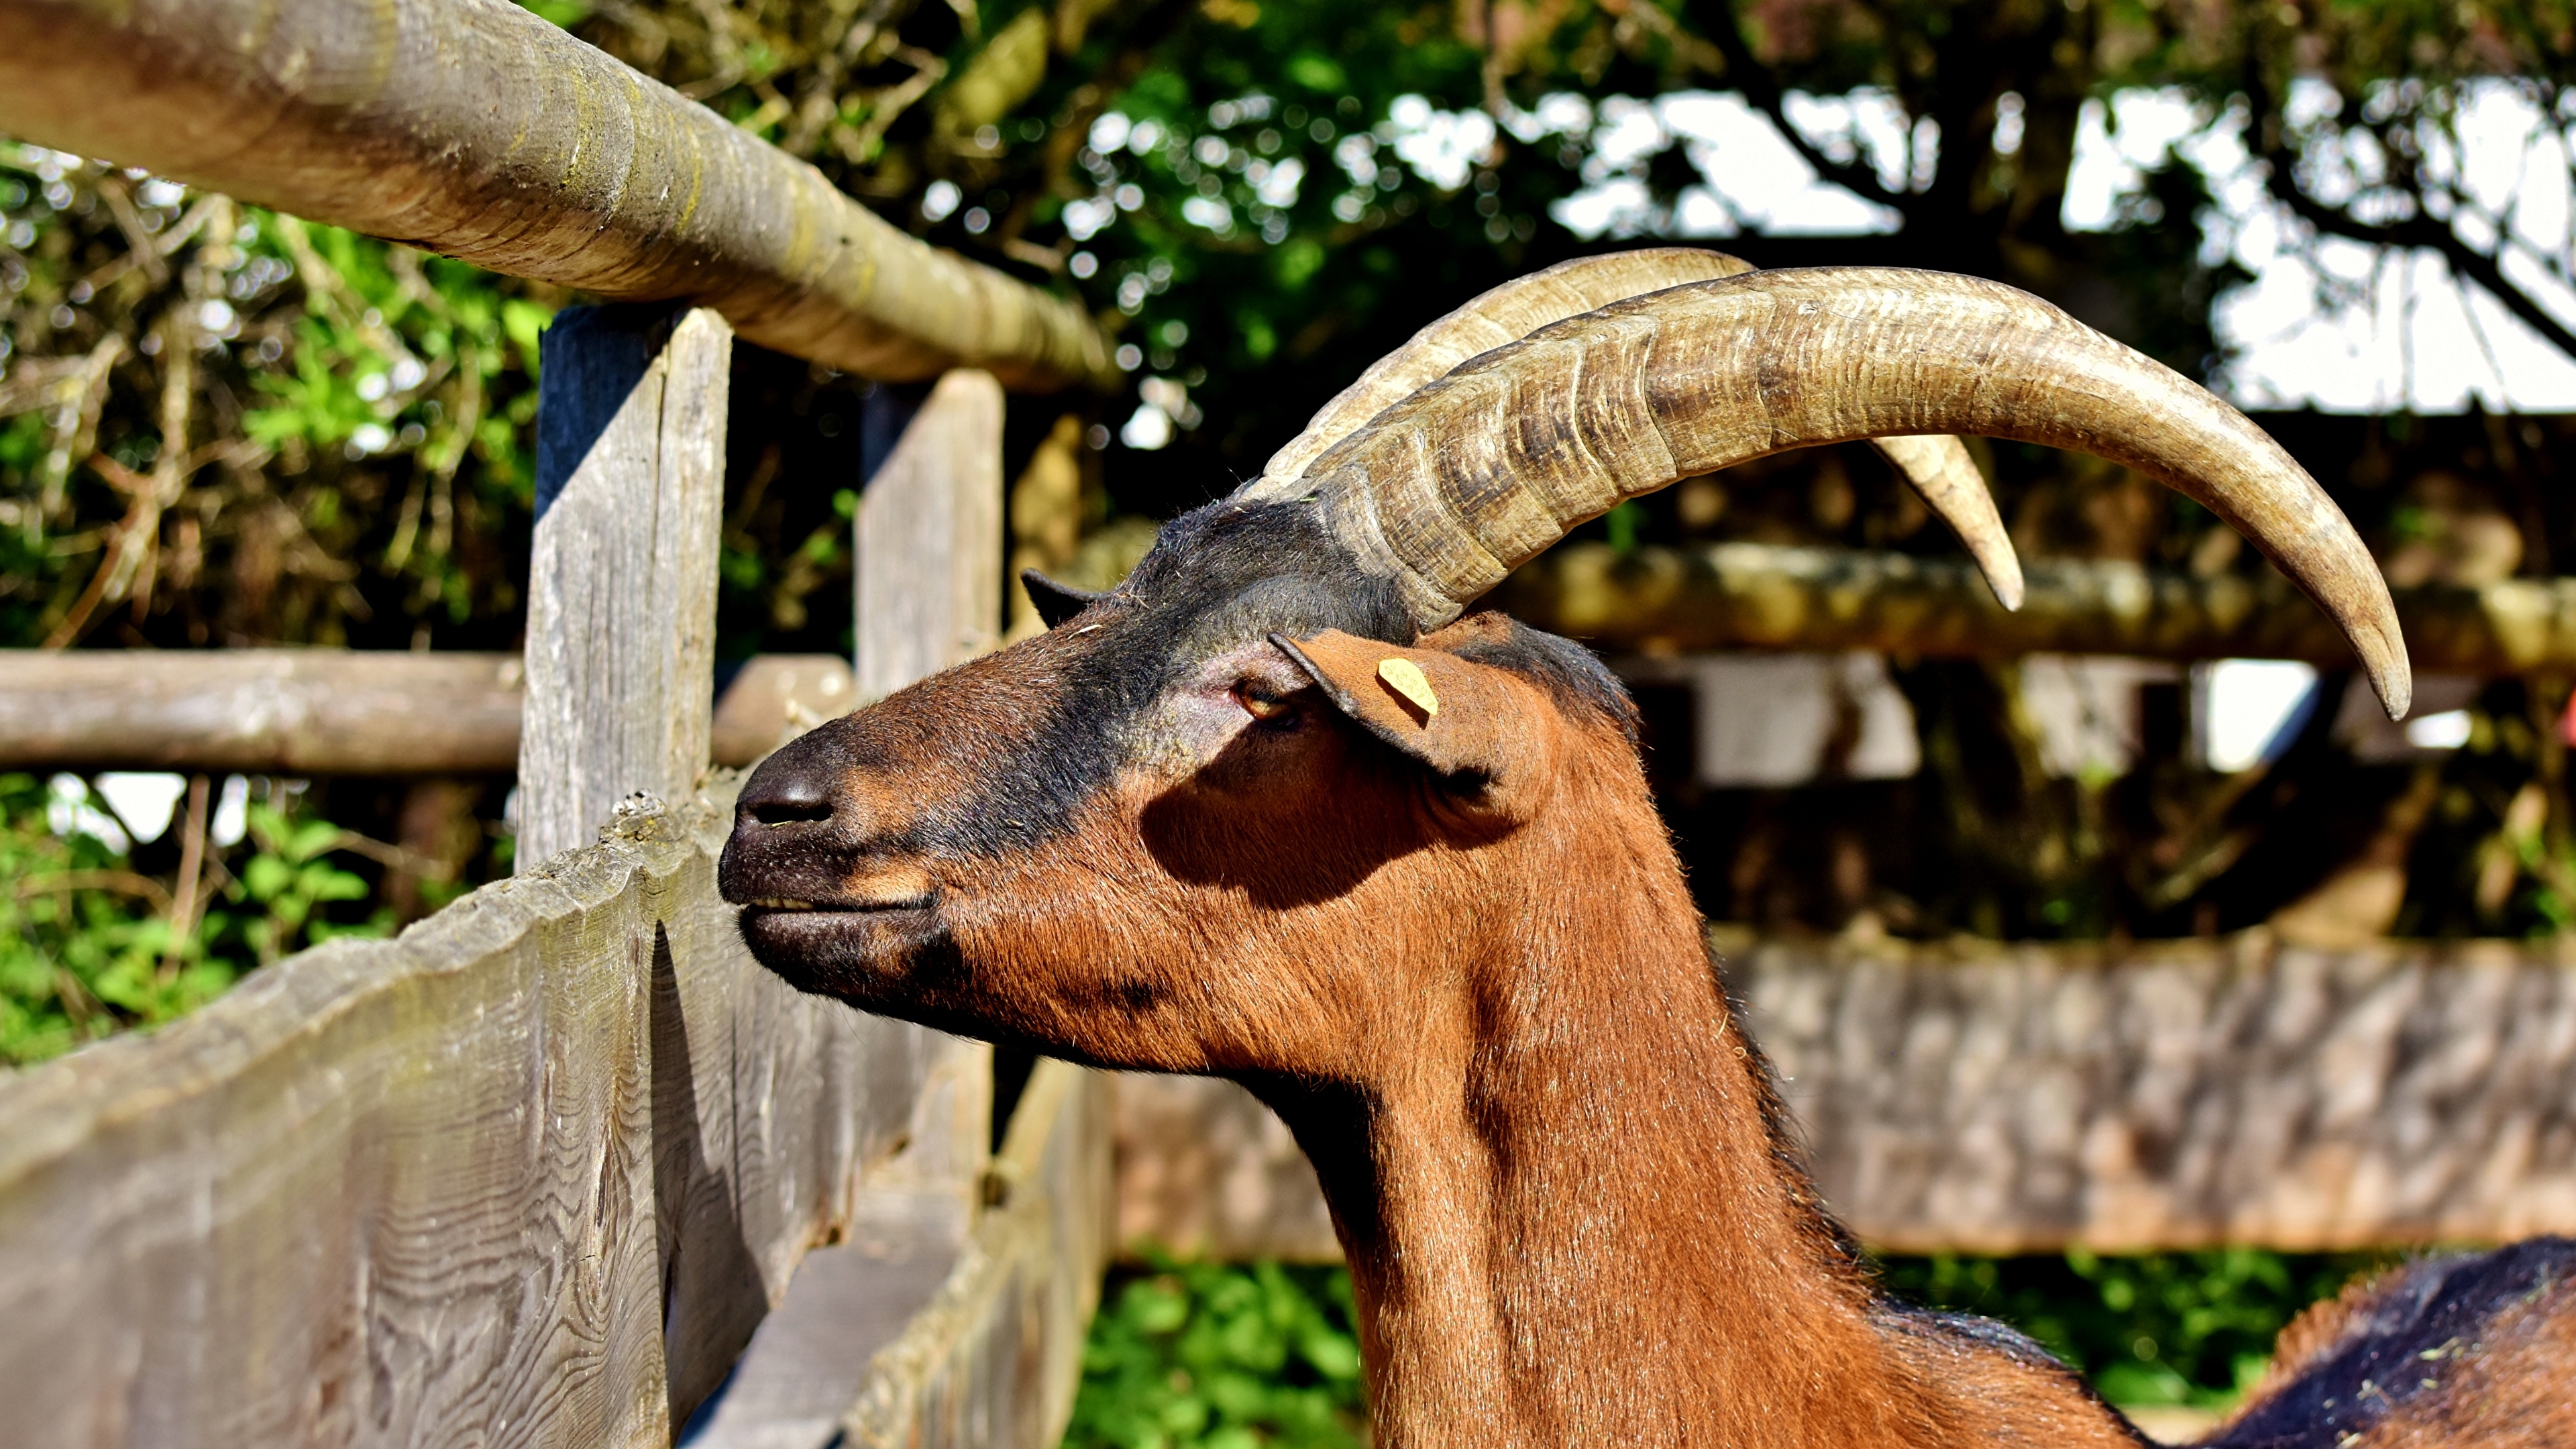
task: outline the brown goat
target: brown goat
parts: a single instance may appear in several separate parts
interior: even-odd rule
[[[1762,1060],[1734,1017],[1636,758],[1633,711],[1617,682],[1579,647],[1462,605],[1589,509],[1763,451],[1883,433],[1979,431],[2089,448],[2187,486],[2245,529],[2342,622],[2394,708],[2407,680],[2385,592],[2346,522],[2286,457],[2223,404],[2025,296],[1971,280],[1892,272],[1756,274],[1651,286],[1707,261],[1658,252],[1547,273],[1436,326],[1343,397],[1253,486],[1170,524],[1129,581],[1097,599],[1038,588],[1051,632],[921,683],[782,749],[747,782],[721,875],[755,954],[795,985],[869,1009],[1109,1067],[1222,1074],[1246,1083],[1286,1119],[1317,1168],[1354,1273],[1377,1433],[1386,1445],[2136,1445],[2135,1430],[2028,1340],[1995,1324],[1908,1309],[1882,1297],[1796,1164]],[[2247,1445],[2576,1442],[2576,1410],[2545,1365],[2567,1363],[2576,1246],[2551,1240],[2464,1262],[2422,1265],[2291,1334],[2277,1376],[2220,1442]]]

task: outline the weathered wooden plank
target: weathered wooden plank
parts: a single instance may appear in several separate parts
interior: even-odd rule
[[[1538,627],[1618,649],[1690,652],[1740,648],[1861,649],[1936,657],[2016,657],[2033,653],[2090,653],[2177,659],[2232,657],[2289,658],[2347,667],[2353,656],[2330,620],[2277,573],[2203,578],[2115,561],[2030,560],[2024,604],[2017,613],[2003,610],[1966,559],[1735,542],[1687,549],[1647,548],[1621,554],[1600,543],[1561,546],[1522,568],[1492,596],[1493,602]],[[2495,676],[2576,667],[2576,578],[2506,580],[2476,588],[2429,585],[2393,591],[2410,656],[2419,672]]]
[[[745,662],[717,696],[708,746],[715,764],[741,767],[755,762],[788,740],[821,723],[848,713],[855,704],[853,673],[847,660],[832,655],[762,655]]]
[[[11,1445],[655,1444],[725,1370],[805,1248],[851,1231],[863,1173],[922,1130],[918,1087],[944,1050],[928,1032],[797,995],[747,957],[711,878],[731,807],[726,785],[677,809],[627,814],[607,843],[482,890],[388,942],[339,942],[266,969],[196,1015],[153,1035],[112,1041],[0,1081],[0,1389]]]
[[[2514,942],[2392,943],[2330,951],[2288,946],[2259,931],[2221,942],[1915,946],[1718,937],[1751,1034],[1770,1055],[1826,1202],[1867,1242],[1902,1251],[2150,1250],[2242,1243],[2300,1250],[2576,1231],[2576,949]],[[1330,1257],[1320,1196],[1283,1158],[1284,1128],[1237,1086],[1209,1080],[1119,1077],[1120,1240],[1227,1257]]]
[[[518,751],[523,661],[519,655],[280,649],[201,651],[10,651],[0,658],[0,769],[123,768],[294,774],[461,774],[514,769]]]
[[[988,374],[957,370],[942,377],[903,430],[901,438],[867,483],[854,524],[857,689],[861,701],[871,701],[993,646],[1000,634],[1002,535],[1002,393]]]
[[[2576,1228],[2576,955],[2557,945],[2395,943],[2330,951],[2288,946],[2258,932],[2226,942],[2091,948],[1758,945],[1738,952],[1731,977],[1752,1005],[1751,1026],[1784,1077],[1783,1093],[1811,1138],[1818,1185],[1863,1236],[1894,1247],[2012,1251],[2079,1242],[2111,1250],[2245,1242],[2299,1249],[2450,1239],[2498,1240]]]
[[[515,653],[244,649],[193,651],[0,651],[0,769],[162,769],[308,776],[509,773],[518,767],[524,657]],[[745,662],[717,698],[709,744],[714,764],[750,765],[795,733],[849,711],[853,695],[848,661],[829,655],[764,655]]]
[[[285,211],[617,300],[685,299],[723,312],[754,342],[869,377],[923,378],[960,363],[990,369],[1024,386],[1117,382],[1105,342],[1081,306],[907,236],[801,162],[505,0],[141,0],[0,0],[0,131],[86,156],[105,157]]]
[[[993,1168],[991,1196],[995,1199],[941,1290],[898,1339],[871,1358],[865,1384],[840,1425],[851,1449],[1046,1449],[1062,1436],[1079,1378],[1083,1340],[1098,1298],[1112,1227],[1111,1129],[1107,1079],[1066,1063],[1043,1059],[1034,1070]]]
[[[687,1449],[825,1449],[838,1436],[841,1418],[862,1392],[874,1356],[901,1336],[941,1290],[960,1260],[986,1193],[992,1081],[988,1051],[979,1044],[947,1037],[944,1055],[921,1094],[911,1145],[863,1182],[847,1241],[807,1254],[776,1311],[765,1320],[719,1396],[682,1437]]]
[[[862,466],[874,463],[854,522],[857,697],[874,699],[991,646],[999,632],[1002,402],[998,385],[986,374],[960,371],[947,374],[925,395],[887,393],[872,400],[870,425],[862,430]],[[922,1144],[873,1180],[862,1200],[859,1241],[812,1258],[797,1276],[780,1317],[765,1328],[690,1443],[710,1449],[767,1449],[822,1445],[859,1388],[871,1351],[887,1336],[890,1301],[909,1301],[933,1266],[943,1273],[965,1245],[965,1226],[983,1177],[991,1076],[989,1046],[935,1034],[950,1082],[979,1084],[978,1115],[951,1112],[949,1121],[973,1121],[972,1132],[939,1145]]]
[[[589,841],[618,801],[639,790],[667,800],[684,797],[707,764],[712,692],[714,610],[732,334],[714,312],[618,307],[567,309],[546,333],[539,414],[537,516],[531,555],[516,860],[522,870]]]

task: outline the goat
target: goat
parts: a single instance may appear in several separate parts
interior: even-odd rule
[[[1468,606],[1509,569],[1623,498],[1780,449],[1868,437],[1976,433],[2085,449],[2167,480],[2239,527],[2339,622],[2392,715],[2404,712],[2410,676],[2384,583],[2343,515],[2271,440],[2223,402],[2022,292],[1969,278],[1892,270],[1751,271],[1700,252],[1649,252],[1557,268],[1474,301],[1365,374],[1250,485],[1171,522],[1127,581],[1097,597],[1031,580],[1050,631],[927,680],[785,746],[745,783],[719,879],[756,957],[792,984],[863,1008],[1105,1067],[1225,1075],[1247,1084],[1286,1120],[1317,1169],[1353,1272],[1376,1432],[1384,1445],[2138,1445],[2136,1431],[2033,1343],[2000,1325],[1906,1308],[1882,1297],[1800,1170],[1763,1062],[1734,1015],[1640,769],[1632,708],[1617,681],[1580,647]],[[2576,1245],[2546,1239],[2493,1257],[2421,1266],[2300,1324],[2271,1383],[2219,1442],[2238,1445],[2415,1444],[2481,1424],[2490,1444],[2576,1443],[2576,1406],[2536,1365],[2568,1362]],[[1947,438],[1908,453],[1999,582],[2011,554],[1979,482],[1943,470]]]

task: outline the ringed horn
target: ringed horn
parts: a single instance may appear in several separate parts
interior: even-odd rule
[[[1268,478],[1249,486],[1279,498],[1312,498],[1363,564],[1395,578],[1422,629],[1436,628],[1585,519],[1677,481],[1791,448],[1884,436],[1966,432],[2088,452],[2135,469],[2197,500],[2249,539],[2338,623],[2392,719],[2407,712],[2412,680],[2389,592],[2373,560],[2339,509],[2281,447],[2241,413],[2186,379],[2020,290],[1980,279],[1898,268],[1760,271],[1663,290],[1596,308],[1479,355],[1398,400],[1312,460],[1292,487]]]
[[[1248,499],[1292,498],[1303,491],[1302,476],[1314,460],[1392,405],[1481,353],[1521,340],[1539,329],[1614,302],[1681,285],[1738,276],[1754,271],[1753,264],[1722,253],[1698,248],[1651,248],[1572,260],[1491,289],[1416,333],[1405,345],[1385,356],[1321,409],[1304,431],[1270,458],[1261,480],[1241,492]],[[1957,535],[2005,609],[2018,609],[2024,596],[2024,578],[2013,546],[1973,458],[1955,436],[1878,437],[1869,440]]]

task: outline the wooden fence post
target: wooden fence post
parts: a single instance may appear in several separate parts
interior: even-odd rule
[[[858,1194],[850,1240],[807,1253],[776,1312],[763,1324],[723,1390],[685,1430],[693,1449],[769,1449],[834,1442],[837,1422],[864,1392],[888,1393],[873,1357],[897,1338],[919,1339],[920,1309],[955,1296],[960,1273],[981,1286],[995,1274],[968,1238],[986,1189],[992,1075],[989,1045],[927,1031],[929,1064],[907,1151],[869,1173]],[[856,703],[863,705],[993,646],[1001,632],[1003,394],[990,374],[960,369],[926,390],[881,385],[870,397],[859,448],[865,484],[853,523]],[[984,1388],[994,1403],[1013,1406],[978,1437],[923,1441],[1038,1447],[1060,1433],[1071,1382],[1090,1299],[1077,1317],[1034,1332],[1050,1349],[1026,1394],[1016,1378]],[[979,1286],[975,1310],[938,1316],[947,1328],[914,1374],[936,1376],[986,1350],[979,1332],[1021,1300]],[[1096,1281],[1100,1256],[1085,1242],[1068,1251],[1067,1264]],[[1007,1255],[1014,1285],[1043,1276],[1019,1261],[1037,1250],[1016,1246]],[[910,1379],[898,1374],[906,1414],[919,1396]]]
[[[732,332],[714,311],[616,306],[565,310],[545,335],[538,424],[538,477],[526,644],[526,694],[519,762],[516,869],[525,874],[564,850],[590,844],[622,798],[641,790],[674,801],[693,787],[709,756],[714,615]]]
[[[1002,391],[993,377],[980,371],[958,370],[946,373],[930,391],[867,483],[854,524],[855,668],[860,703],[870,702],[991,647],[999,639],[1002,547]]]

